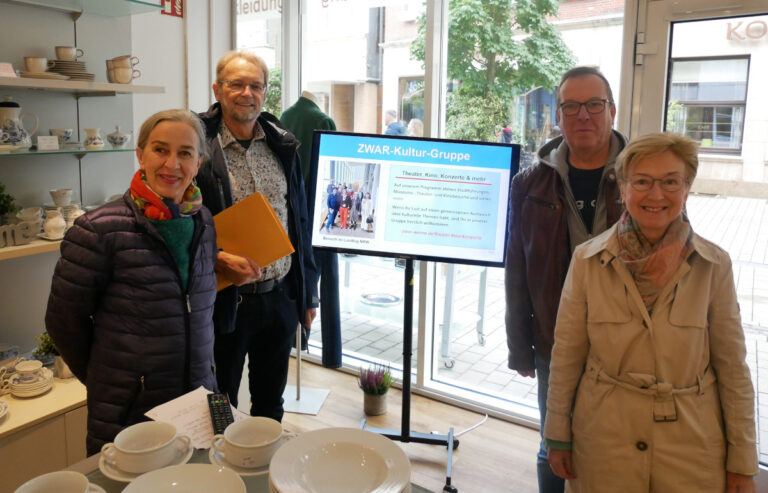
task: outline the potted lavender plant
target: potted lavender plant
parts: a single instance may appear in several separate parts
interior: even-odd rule
[[[386,413],[386,395],[392,384],[391,367],[377,364],[372,367],[360,369],[360,375],[358,381],[359,387],[364,391],[364,410],[365,414],[370,416],[379,415]]]

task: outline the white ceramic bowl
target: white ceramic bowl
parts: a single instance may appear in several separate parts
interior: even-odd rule
[[[80,473],[72,471],[58,471],[50,473],[44,474],[28,481],[18,488],[14,493],[46,493],[50,492],[65,493],[85,493],[89,491],[89,482],[86,476]]]
[[[175,426],[171,423],[152,421],[147,421],[132,425],[119,432],[112,443],[104,444],[100,452],[112,466],[129,473],[138,474],[161,468],[171,463],[178,449],[177,442],[181,440],[189,447],[190,439],[187,435],[178,435]]]
[[[123,493],[166,492],[203,493],[246,493],[245,484],[238,474],[229,469],[208,464],[184,464],[176,466],[167,467],[143,474],[134,480],[124,489]]]
[[[235,466],[245,468],[255,468],[267,466],[275,452],[282,445],[281,438],[283,431],[282,425],[278,421],[264,417],[250,417],[232,423],[226,428],[224,434],[215,434],[210,447],[217,452],[229,463]]]
[[[276,491],[296,493],[399,493],[409,486],[411,473],[409,460],[403,450],[395,443],[379,434],[355,428],[329,428],[300,434],[283,445],[274,455],[269,468],[270,482]]]

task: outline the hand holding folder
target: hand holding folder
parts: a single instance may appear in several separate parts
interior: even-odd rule
[[[294,249],[287,234],[275,212],[263,194],[256,192],[234,205],[214,216],[218,247],[228,253],[253,258],[262,268],[289,254],[293,253]],[[232,284],[221,275],[217,273],[217,291]]]

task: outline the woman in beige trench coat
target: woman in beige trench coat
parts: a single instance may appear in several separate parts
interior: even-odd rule
[[[689,139],[672,134],[652,134],[630,142],[617,160],[616,171],[627,210],[615,226],[575,250],[560,302],[555,333],[544,435],[554,473],[566,479],[569,492],[755,492],[753,477],[757,472],[753,388],[745,361],[746,350],[728,253],[693,232],[682,210],[697,169],[697,145]]]

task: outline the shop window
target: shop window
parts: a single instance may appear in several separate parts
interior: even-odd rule
[[[236,25],[236,49],[254,53],[265,61],[270,72],[268,84],[268,91],[265,99],[264,110],[278,117],[282,114],[281,102],[282,96],[281,43],[281,28],[282,2],[237,2]]]
[[[703,151],[727,153],[741,153],[749,67],[749,56],[722,58],[697,58],[675,59],[671,61],[669,94],[665,130],[686,135],[700,143]]]

